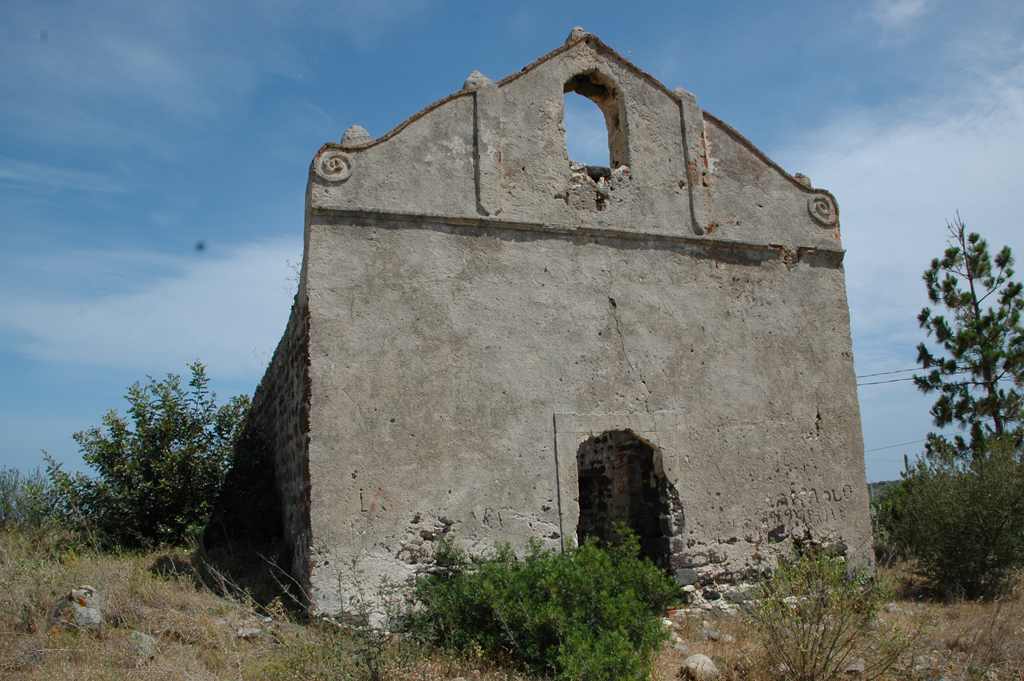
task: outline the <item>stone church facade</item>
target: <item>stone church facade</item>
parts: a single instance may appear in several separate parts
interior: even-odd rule
[[[785,172],[728,125],[700,109],[690,92],[669,89],[578,28],[563,46],[496,84],[475,71],[462,90],[427,107],[378,140],[356,126],[315,154],[308,179],[302,277],[287,329],[255,396],[251,417],[273,454],[295,578],[306,589],[313,612],[339,612],[360,574],[402,583],[429,566],[439,540],[447,538],[479,554],[507,542],[521,552],[532,537],[557,551],[587,536],[613,540],[615,523],[624,522],[640,535],[644,553],[685,583],[735,581],[806,538],[842,544],[855,560],[871,562],[871,533],[837,207],[833,195]],[[576,164],[567,155],[562,116],[568,92],[587,97],[602,110],[608,130],[609,166]]]

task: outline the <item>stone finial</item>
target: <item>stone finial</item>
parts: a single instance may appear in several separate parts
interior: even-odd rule
[[[695,100],[695,96],[684,88],[680,86],[675,88],[674,93],[675,94],[682,99],[685,98],[689,98]]]
[[[470,91],[477,90],[494,82],[476,69],[474,70],[466,80],[462,88],[462,91]]]
[[[586,30],[579,26],[575,26],[572,30],[566,40],[566,44],[567,44],[585,37],[589,35],[589,34]]]
[[[799,183],[804,186],[808,188],[812,188],[812,184],[809,177],[801,173],[797,173],[792,177]]]
[[[341,141],[342,146],[355,146],[371,142],[372,138],[364,128],[359,125],[352,125],[344,134]]]

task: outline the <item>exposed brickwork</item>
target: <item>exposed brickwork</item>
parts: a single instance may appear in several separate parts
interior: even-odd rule
[[[308,461],[310,392],[308,339],[309,315],[305,299],[300,294],[293,305],[287,327],[265,375],[254,395],[250,425],[261,433],[274,457],[276,478],[283,511],[283,528],[285,537],[292,549],[292,574],[307,591],[309,583],[309,548],[311,542],[309,504],[310,479]]]
[[[578,452],[580,518],[577,534],[581,541],[590,535],[605,541],[615,536],[614,525],[622,521],[637,534],[641,542],[641,553],[663,567],[670,567],[671,540],[682,527],[682,510],[678,495],[662,473],[655,470],[653,448],[629,432],[611,431],[591,438],[580,445]]]

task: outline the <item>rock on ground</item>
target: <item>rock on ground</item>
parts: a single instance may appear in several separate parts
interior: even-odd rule
[[[49,618],[49,625],[51,630],[64,629],[78,629],[99,630],[103,622],[103,605],[99,594],[93,586],[83,585],[66,592],[52,609]]]
[[[712,660],[703,654],[694,654],[685,659],[679,674],[681,678],[696,681],[713,681],[719,678],[720,672]]]

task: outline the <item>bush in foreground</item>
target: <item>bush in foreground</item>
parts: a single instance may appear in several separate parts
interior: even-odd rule
[[[490,558],[468,560],[462,552],[447,544],[437,558],[444,570],[420,582],[416,593],[424,608],[409,619],[412,630],[440,646],[480,655],[494,662],[510,662],[524,666],[533,673],[551,675],[558,679],[647,679],[650,674],[654,655],[668,634],[661,624],[662,612],[679,598],[679,587],[661,570],[640,555],[637,538],[623,529],[624,543],[603,550],[590,538],[580,547],[557,553],[543,550],[534,542],[527,556],[520,560],[507,545]]]
[[[830,681],[842,677],[849,666],[859,659],[864,665],[860,678],[873,679],[882,677],[909,647],[911,640],[895,629],[879,627],[876,618],[884,596],[866,574],[850,570],[844,559],[820,548],[812,547],[792,561],[781,561],[771,580],[761,585],[760,596],[751,610],[753,620],[762,635],[768,658],[774,666],[769,669],[776,677],[793,681]]]

